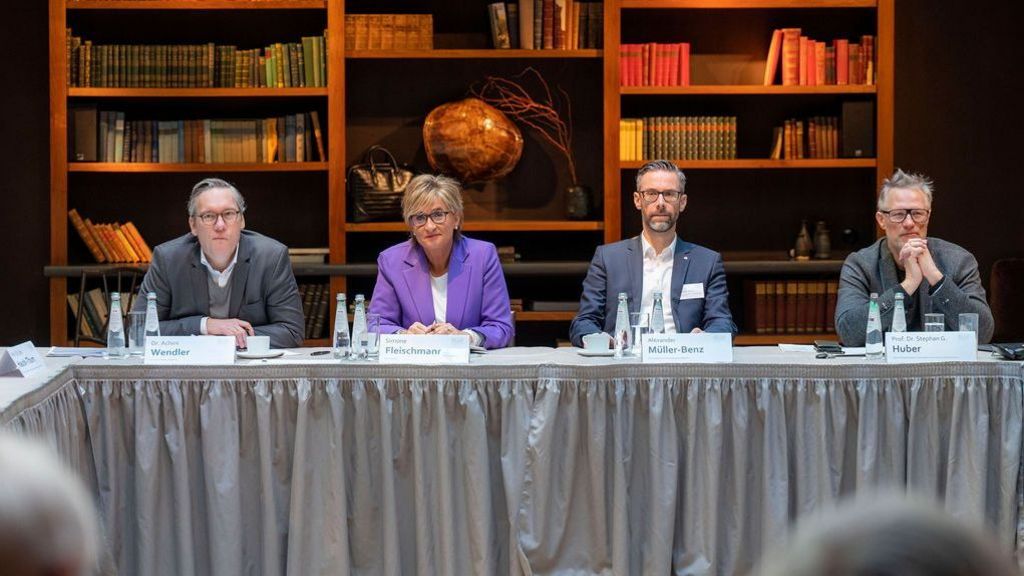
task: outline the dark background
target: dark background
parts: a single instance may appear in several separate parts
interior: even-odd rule
[[[961,244],[977,255],[986,287],[992,263],[999,258],[1024,255],[1024,209],[1014,203],[1020,191],[1013,171],[1018,168],[1022,124],[1017,93],[1010,88],[1019,75],[1016,17],[1010,2],[977,3],[898,0],[896,7],[896,77],[895,154],[896,166],[930,175],[936,181],[936,199],[929,233]],[[4,110],[0,141],[1,192],[4,208],[0,214],[3,250],[0,260],[3,281],[0,285],[0,346],[31,339],[39,346],[48,342],[48,284],[41,272],[49,257],[47,2],[39,0],[4,5],[0,52],[5,57],[0,72],[0,109]],[[870,206],[864,216],[871,218]]]

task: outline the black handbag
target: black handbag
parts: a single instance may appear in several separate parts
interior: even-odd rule
[[[351,214],[352,221],[359,222],[374,220],[401,220],[401,202],[405,190],[413,176],[413,171],[407,165],[399,165],[392,154],[382,146],[374,145],[369,148],[364,155],[362,163],[351,165],[348,170],[346,180],[349,201],[352,207]]]

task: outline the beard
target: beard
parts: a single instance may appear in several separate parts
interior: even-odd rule
[[[668,219],[660,220],[654,220],[653,218],[648,221],[648,226],[652,231],[660,233],[669,231],[675,227],[677,219],[669,217]]]

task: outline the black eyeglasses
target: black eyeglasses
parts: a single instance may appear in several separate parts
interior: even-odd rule
[[[219,213],[209,212],[193,216],[207,226],[212,226],[217,222],[218,218],[222,219],[227,224],[234,224],[240,217],[242,213],[238,210],[230,209]]]
[[[885,214],[890,222],[896,224],[903,223],[909,214],[914,223],[921,224],[927,221],[930,215],[930,210],[922,209],[897,209],[893,210],[880,210],[879,212]]]
[[[641,195],[645,203],[653,203],[657,201],[659,196],[662,196],[666,202],[673,203],[678,201],[684,193],[678,190],[664,190],[662,191],[650,189],[636,192]]]
[[[441,210],[435,210],[429,214],[420,212],[409,216],[409,222],[415,227],[420,227],[425,225],[428,218],[438,225],[444,224],[448,215],[452,212]]]

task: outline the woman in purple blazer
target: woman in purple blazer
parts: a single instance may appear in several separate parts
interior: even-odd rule
[[[380,333],[406,332],[412,334],[468,334],[471,344],[493,349],[508,346],[513,336],[510,304],[504,275],[493,244],[464,237],[459,231],[464,216],[460,185],[456,181],[445,176],[420,175],[411,180],[402,199],[403,216],[410,228],[411,239],[386,249],[378,256],[378,274],[369,310],[380,315]]]

